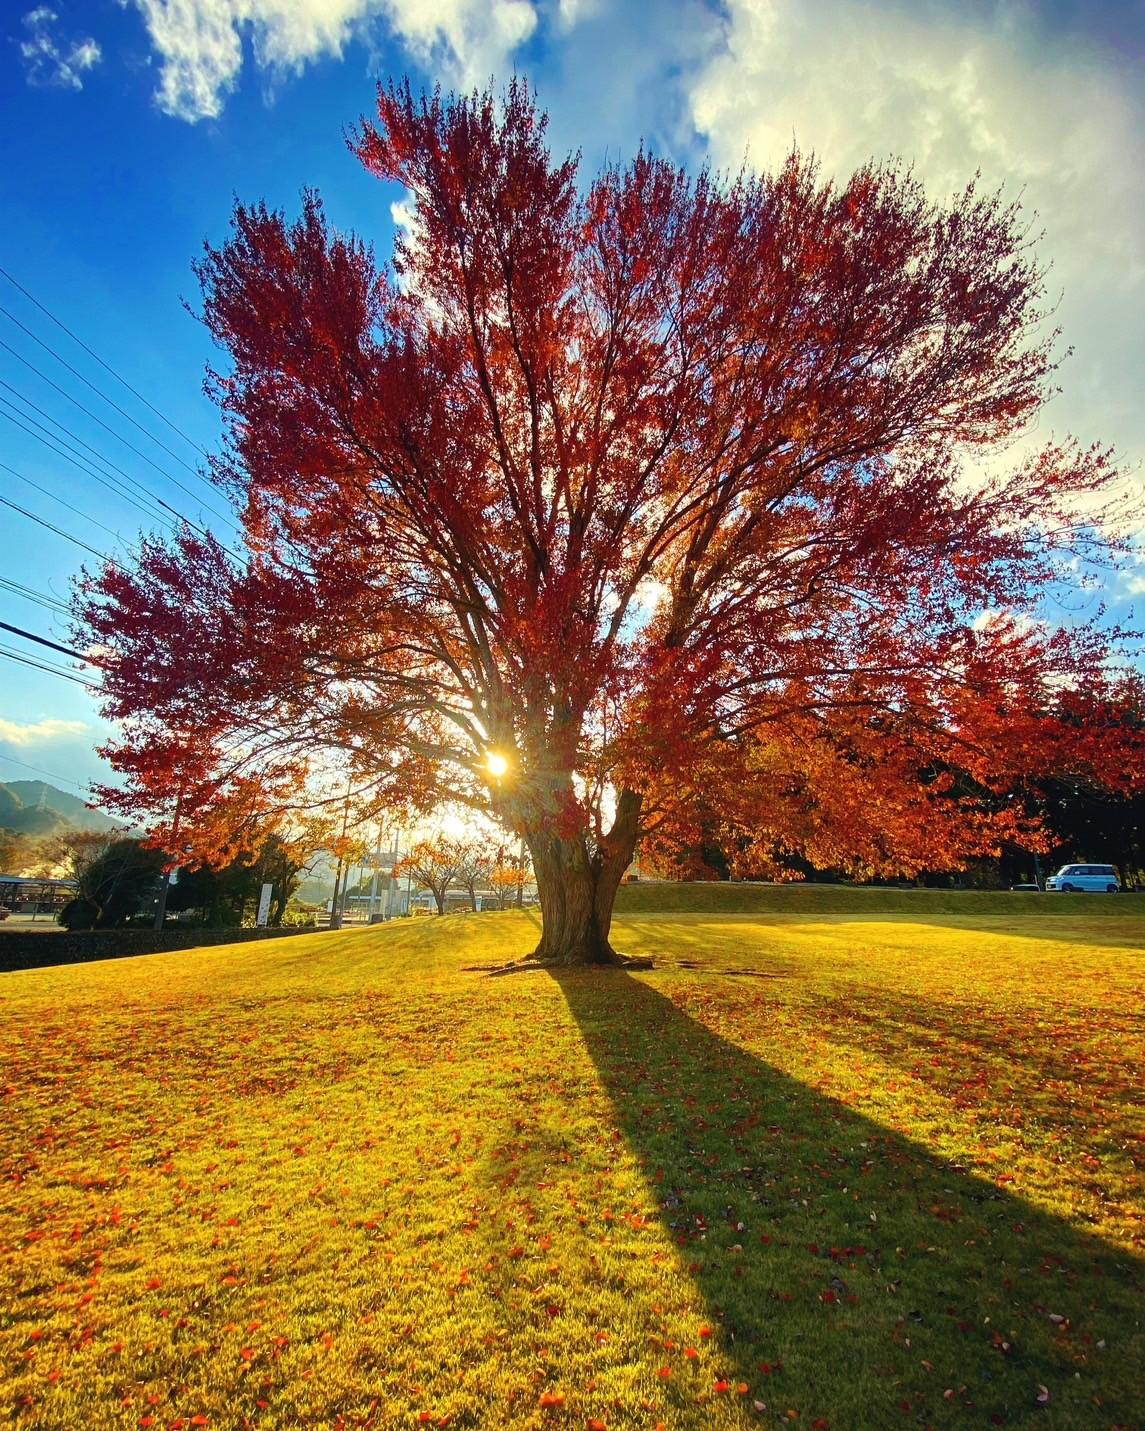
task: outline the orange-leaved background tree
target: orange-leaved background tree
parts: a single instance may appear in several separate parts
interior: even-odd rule
[[[214,472],[241,509],[248,546],[240,561],[192,530],[89,578],[77,602],[83,636],[104,646],[105,711],[125,728],[109,755],[129,779],[116,804],[164,835],[177,792],[187,828],[216,826],[236,787],[262,809],[299,802],[324,768],[349,767],[362,808],[430,810],[445,800],[481,810],[528,843],[543,911],[542,960],[609,961],[613,895],[639,839],[669,850],[714,833],[754,846],[760,863],[786,849],[876,875],[959,863],[1005,839],[1038,840],[1037,827],[1004,792],[1055,769],[1127,783],[1141,776],[1131,718],[1090,722],[1086,710],[1132,711],[1113,653],[1120,633],[1047,625],[1039,603],[1048,588],[1116,551],[1106,511],[1118,473],[1109,453],[1062,439],[1018,458],[1004,448],[1031,425],[1052,389],[1055,342],[1024,214],[974,185],[937,206],[904,168],[873,164],[836,183],[795,152],[771,175],[690,173],[644,151],[580,185],[577,159],[553,159],[533,96],[517,82],[503,96],[416,97],[407,86],[385,87],[351,144],[368,171],[411,194],[416,220],[381,266],[364,240],[333,231],[312,192],[294,222],[260,204],[237,207],[229,240],[199,261],[204,320],[226,356],[208,382],[224,413],[228,440]]]

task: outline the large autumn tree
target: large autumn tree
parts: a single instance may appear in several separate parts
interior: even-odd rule
[[[237,207],[230,238],[199,261],[204,320],[227,357],[208,383],[224,414],[228,440],[215,472],[242,510],[247,548],[240,562],[193,531],[90,578],[79,600],[83,632],[102,646],[107,714],[125,725],[111,756],[130,781],[118,803],[168,829],[177,796],[185,827],[211,826],[235,786],[267,807],[299,802],[322,769],[349,768],[363,808],[460,802],[487,812],[529,843],[544,919],[538,958],[561,962],[608,960],[612,898],[639,839],[685,842],[722,823],[771,847],[799,848],[874,872],[953,862],[995,842],[1017,819],[996,801],[955,800],[956,777],[998,791],[1057,749],[1086,762],[1084,722],[1063,726],[1047,713],[1066,694],[1107,686],[1105,644],[1094,631],[1056,632],[1028,615],[1069,560],[1098,541],[1095,512],[1114,473],[1108,455],[1061,442],[1019,462],[1004,450],[1034,420],[1051,389],[1054,342],[1023,214],[974,186],[937,207],[903,168],[874,164],[837,183],[796,153],[771,175],[692,174],[644,151],[581,185],[576,158],[553,159],[533,97],[517,83],[503,96],[415,97],[406,85],[384,88],[351,145],[370,173],[410,194],[415,218],[385,266],[363,240],[333,231],[313,193],[294,222],[262,205]]]

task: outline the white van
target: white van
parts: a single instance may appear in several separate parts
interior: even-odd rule
[[[1119,883],[1114,866],[1107,864],[1067,864],[1046,880],[1046,890],[1064,892],[1100,892],[1114,894],[1119,891]]]

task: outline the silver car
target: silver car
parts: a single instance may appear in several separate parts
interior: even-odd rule
[[[1114,867],[1109,864],[1069,864],[1063,866],[1053,875],[1046,879],[1046,891],[1073,892],[1095,892],[1115,894],[1119,891],[1119,881]]]

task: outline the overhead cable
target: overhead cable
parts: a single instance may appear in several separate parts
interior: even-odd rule
[[[81,509],[72,505],[46,487],[21,473],[15,473],[17,478],[81,518],[90,522],[126,546],[127,544],[120,533],[108,527]]]
[[[4,753],[0,753],[0,759],[23,768],[51,778],[73,786],[78,789],[86,791],[88,787],[82,783],[61,775],[57,773],[28,763]]]
[[[0,621],[0,629],[7,631],[68,656],[72,657],[86,664],[97,664],[79,652],[19,627]]]
[[[8,507],[85,550],[107,563],[112,563],[112,558],[35,514],[0,495],[0,503]],[[5,464],[0,463],[0,469],[19,477],[23,475]]]
[[[189,497],[223,520],[234,523],[233,514],[227,515],[203,500],[182,482],[157,464],[154,460],[106,423],[81,402],[28,360],[8,343],[0,338],[0,346],[97,424]]]
[[[11,650],[5,647],[0,647],[0,657],[64,679],[98,693],[101,689],[98,685],[75,674],[50,664],[45,663]]]
[[[13,417],[11,412],[0,411],[0,415],[46,447],[56,456],[61,458],[86,476],[91,477],[152,520],[165,523],[172,530],[175,524],[162,512],[148,507],[117,479],[105,474],[77,449],[19,410],[6,399],[0,396],[0,403],[18,413],[20,418]],[[140,492],[157,505],[162,503],[162,499],[150,496],[141,484],[136,484]],[[116,466],[92,448],[98,459],[110,467]],[[173,507],[166,508],[181,521],[185,520]],[[66,433],[70,430],[57,423]],[[1,380],[0,386],[10,387]],[[84,447],[89,445],[76,438]],[[129,482],[134,480],[124,473]]]
[[[139,401],[204,457],[210,455],[145,397],[119,372],[109,364],[42,303],[8,271],[0,266],[0,274],[92,358],[127,389]]]
[[[72,365],[6,308],[0,305],[0,312],[39,346],[56,359],[59,363],[152,442],[179,463],[199,481],[205,482],[198,470],[136,420],[133,416],[105,394],[82,373]]]
[[[66,603],[46,593],[41,592],[4,577],[0,577],[0,590],[4,590],[40,605],[49,610],[53,610],[60,614],[68,614],[69,608]]]

